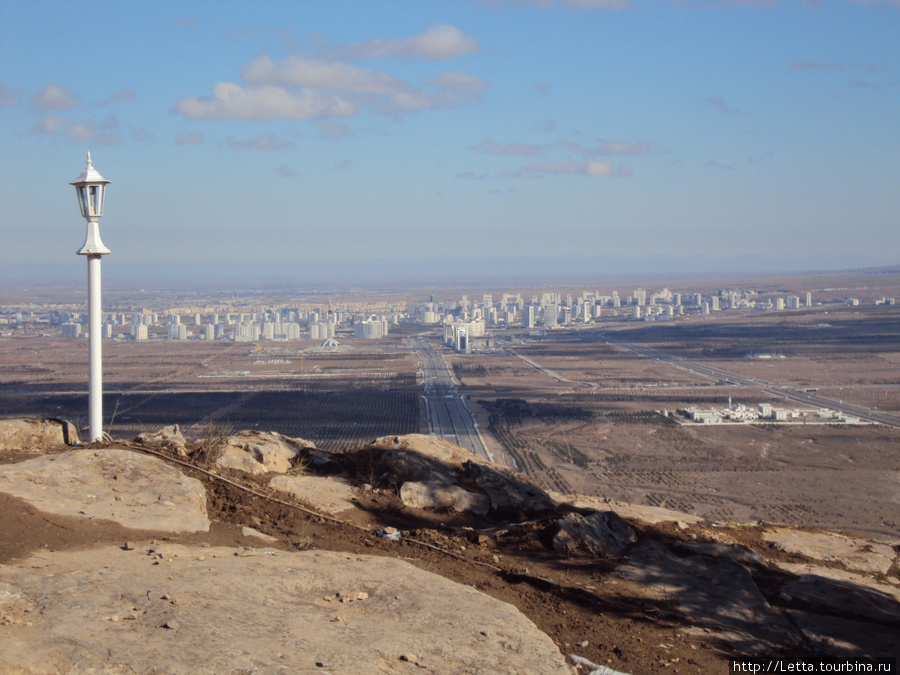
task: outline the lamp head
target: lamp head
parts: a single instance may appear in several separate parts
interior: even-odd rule
[[[86,168],[71,185],[75,186],[82,217],[88,220],[95,220],[103,215],[103,210],[106,185],[110,183],[92,166],[90,153],[88,151]]]
[[[87,230],[85,244],[76,252],[80,255],[102,255],[109,254],[110,250],[104,245],[100,237],[98,220],[103,214],[106,186],[110,181],[106,180],[92,165],[90,154],[88,151],[86,168],[71,185],[75,186],[81,214],[87,220]]]

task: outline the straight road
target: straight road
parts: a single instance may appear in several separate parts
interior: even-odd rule
[[[694,362],[641,345],[616,341],[606,336],[600,338],[608,343],[627,349],[641,356],[666,362],[696,374],[733,384],[753,388],[773,396],[794,402],[810,406],[830,409],[868,421],[900,428],[900,416],[888,413],[872,408],[851,404],[810,393],[779,386],[750,377],[738,375],[713,367]]]
[[[428,411],[429,422],[432,434],[455,444],[491,460],[481,439],[471,414],[466,407],[453,382],[448,368],[442,356],[422,337],[412,337],[411,342],[421,362],[424,375],[425,395]]]

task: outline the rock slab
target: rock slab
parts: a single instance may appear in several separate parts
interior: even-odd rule
[[[560,551],[583,549],[595,556],[619,556],[630,545],[637,542],[637,536],[634,530],[613,511],[603,511],[583,515],[576,513],[568,514],[557,522],[559,530],[553,537],[552,544],[554,549]]]
[[[886,545],[833,533],[816,533],[784,528],[773,528],[763,533],[763,539],[773,544],[776,548],[791,553],[797,553],[816,560],[843,564],[847,569],[870,573],[875,572],[886,573],[893,564],[896,554],[891,546]]]
[[[320,551],[284,552],[263,549],[248,557],[239,549],[189,547],[167,544],[163,557],[139,548],[128,552],[116,547],[77,552],[39,553],[15,566],[0,567],[0,609],[14,624],[0,632],[0,672],[160,672],[175,674],[236,673],[408,673],[417,671],[449,673],[573,674],[554,642],[512,606],[396,559]],[[415,654],[415,665],[401,657]]]
[[[54,448],[78,444],[78,434],[76,428],[70,422],[53,419],[29,419],[18,419],[0,420],[0,451],[19,450],[34,450],[42,451],[48,448]]]
[[[278,475],[271,478],[269,486],[279,491],[293,495],[305,501],[316,508],[327,513],[336,514],[354,508],[352,485],[338,477],[320,477],[312,475]]]
[[[781,614],[770,606],[755,584],[749,571],[742,565],[731,560],[720,560],[701,555],[682,557],[675,556],[663,545],[654,541],[643,541],[630,551],[627,563],[618,567],[615,573],[646,586],[646,591],[660,598],[671,599],[678,610],[693,627],[687,632],[699,632],[713,635],[730,643],[739,653],[752,654],[778,653],[796,646],[799,642],[799,635]]]
[[[276,432],[263,432],[246,430],[229,437],[226,441],[224,451],[216,463],[219,467],[236,469],[248,473],[256,475],[268,473],[285,473],[292,468],[303,450],[316,448],[314,444],[299,438],[292,438]]]
[[[490,501],[487,496],[471,492],[455,485],[447,485],[440,482],[425,482],[407,481],[402,485],[399,496],[406,507],[437,510],[448,510],[454,512],[466,512],[478,515],[486,515],[490,509]]]
[[[119,449],[84,449],[39,457],[15,464],[0,466],[0,491],[23,499],[39,510],[52,514],[107,519],[130,528],[174,532],[209,531],[209,521],[206,509],[206,493],[200,482],[183,474],[160,460],[134,451]]]

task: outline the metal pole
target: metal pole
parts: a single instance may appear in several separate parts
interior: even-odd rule
[[[101,341],[102,337],[101,314],[101,254],[88,255],[88,282],[89,342],[89,430],[91,442],[102,440],[102,350]]]

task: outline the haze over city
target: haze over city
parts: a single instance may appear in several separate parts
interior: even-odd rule
[[[83,261],[73,254],[85,235],[70,183],[78,175],[90,150],[96,167],[111,182],[101,229],[112,254],[104,261],[104,284],[220,279],[234,282],[437,279],[524,275],[782,272],[890,265],[898,261],[900,102],[900,5],[893,1],[779,2],[775,0],[652,2],[648,0],[470,1],[452,2],[92,3],[89,12],[73,12],[62,2],[0,3],[0,190],[4,239],[0,273],[2,283],[83,282]]]

